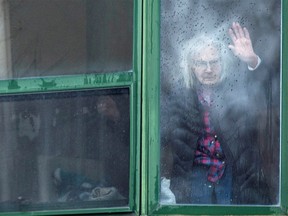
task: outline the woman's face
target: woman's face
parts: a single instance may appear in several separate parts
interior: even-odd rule
[[[201,50],[195,55],[192,58],[192,72],[201,84],[206,85],[213,85],[219,83],[221,79],[222,69],[220,56],[218,51],[215,47],[211,46],[207,46],[207,47]]]

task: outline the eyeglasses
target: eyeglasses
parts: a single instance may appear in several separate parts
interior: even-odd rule
[[[195,60],[193,62],[194,66],[200,69],[205,69],[209,67],[210,68],[216,68],[220,66],[220,59],[217,59],[209,61]]]

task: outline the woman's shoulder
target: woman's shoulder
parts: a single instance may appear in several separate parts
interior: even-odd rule
[[[198,101],[195,95],[195,92],[186,90],[188,91],[183,92],[180,94],[176,94],[172,96],[166,104],[166,106],[161,106],[161,127],[170,128],[170,135],[176,133],[186,131],[195,134],[199,135],[203,126],[201,110],[199,108]]]

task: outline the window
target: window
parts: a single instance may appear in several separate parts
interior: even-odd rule
[[[113,1],[73,0],[71,1],[59,0],[39,2],[34,0],[29,1],[13,0],[8,0],[5,7],[7,13],[6,18],[9,23],[9,33],[11,56],[11,66],[12,73],[11,77],[15,78],[37,76],[77,74],[98,73],[120,71],[128,71],[132,69],[133,5],[132,1],[120,1],[117,5],[113,5]]]
[[[282,27],[284,21],[280,14],[287,7],[286,2],[276,1],[215,1],[207,3],[206,1],[173,1],[145,4],[150,13],[146,16],[154,21],[147,22],[145,36],[151,38],[152,43],[147,42],[145,57],[149,63],[145,65],[149,81],[145,85],[148,98],[144,106],[150,113],[144,113],[144,124],[148,132],[146,163],[149,174],[147,185],[148,190],[153,192],[147,194],[147,214],[268,214],[279,212],[288,204],[284,195],[286,186],[285,162],[281,156],[286,151],[284,130],[280,123],[285,121],[285,104],[281,92],[285,87],[280,85],[286,72],[285,67],[281,67],[281,45]],[[246,43],[252,43],[255,64],[246,60],[236,45],[242,37]],[[266,44],[271,48],[267,51]],[[154,89],[158,89],[156,95]]]
[[[132,213],[137,211],[138,193],[135,187],[139,184],[138,160],[135,153],[139,150],[139,100],[139,90],[140,54],[139,37],[141,33],[136,31],[141,14],[136,13],[140,6],[131,0],[99,0],[51,0],[47,1],[27,0],[3,0],[1,4],[1,58],[2,62],[1,75],[0,116],[1,120],[0,133],[2,137],[0,183],[1,192],[0,201],[0,212],[4,214],[30,212],[34,214],[79,214],[101,212],[113,212]]]
[[[159,1],[119,0],[2,0],[0,6],[0,135],[0,215],[88,215],[92,214],[139,215],[242,215],[287,214],[288,195],[287,170],[288,135],[287,94],[287,35],[285,28],[287,21],[287,0],[218,0],[212,1],[198,0],[163,0]]]

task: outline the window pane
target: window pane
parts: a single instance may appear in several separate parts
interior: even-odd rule
[[[130,135],[129,117],[130,113],[129,89],[115,89],[111,90],[93,90],[81,92],[74,91],[44,94],[37,94],[0,97],[0,116],[1,120],[0,133],[2,141],[1,147],[0,180],[1,193],[0,198],[0,211],[20,211],[35,210],[109,207],[128,206],[129,192],[129,171],[130,149],[129,145]]]
[[[212,1],[190,0],[181,1],[171,0],[162,0],[161,5],[161,158],[161,181],[160,202],[167,204],[265,205],[275,205],[279,203],[279,169],[280,147],[279,133],[280,123],[280,65],[281,1],[259,0],[249,0],[239,1],[230,0]]]
[[[5,17],[1,21],[5,28],[1,30],[4,36],[6,49],[0,50],[5,58],[7,63],[7,68],[6,73],[2,72],[2,78],[10,77],[17,78],[21,77],[80,74],[87,73],[119,71],[132,70],[133,0],[52,0],[46,0],[42,1],[34,0],[7,0],[0,9],[5,13]]]

